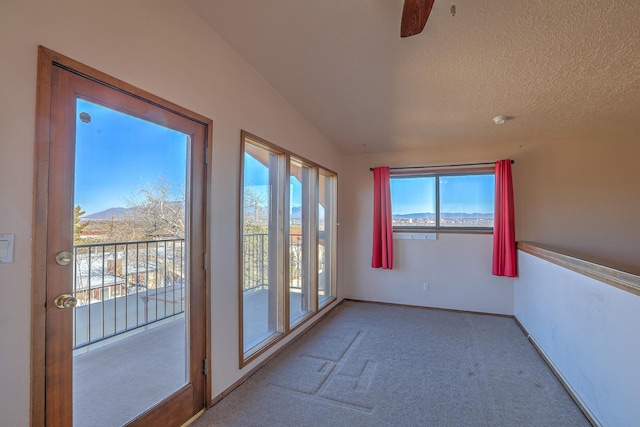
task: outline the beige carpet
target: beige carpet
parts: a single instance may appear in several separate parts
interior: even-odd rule
[[[588,422],[512,319],[507,318],[347,301],[195,422],[193,427],[214,426],[589,426]]]

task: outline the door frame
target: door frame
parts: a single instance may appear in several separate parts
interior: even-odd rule
[[[35,155],[32,249],[32,301],[31,308],[30,425],[35,426],[46,426],[46,328],[47,324],[46,311],[47,302],[54,297],[47,295],[47,273],[48,217],[49,195],[50,149],[51,136],[54,130],[50,119],[52,111],[52,78],[54,67],[61,68],[128,95],[145,101],[155,106],[203,125],[204,129],[204,168],[203,187],[193,191],[201,191],[204,201],[203,212],[197,213],[206,230],[194,230],[204,236],[204,257],[203,261],[204,293],[203,338],[205,363],[203,370],[205,374],[203,403],[205,407],[211,403],[210,347],[210,273],[208,272],[210,248],[210,193],[212,126],[212,120],[78,62],[42,46],[38,46],[37,88],[36,86]],[[149,412],[137,419],[144,422]],[[200,255],[195,253],[190,255],[196,260]],[[165,414],[165,420],[169,419],[169,414]]]

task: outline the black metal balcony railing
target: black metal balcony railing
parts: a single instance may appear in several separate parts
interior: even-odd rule
[[[185,239],[169,239],[163,240],[74,245],[74,295],[78,301],[74,311],[74,350],[88,345],[182,313],[185,309]],[[268,262],[269,244],[268,234],[245,234],[243,238],[243,291],[248,292],[254,290],[269,289],[269,266]],[[302,281],[302,240],[300,235],[292,235],[290,241],[290,288],[300,288]],[[319,272],[323,271],[324,247],[320,244]]]
[[[79,245],[74,246],[74,295],[78,301],[74,312],[74,349],[183,313],[185,308],[185,254],[184,239],[170,239],[166,240]]]
[[[243,239],[243,289],[245,292],[253,290],[268,289],[269,285],[269,241],[268,234],[244,234]],[[290,288],[300,288],[302,275],[302,240],[300,235],[291,235],[290,254]]]
[[[243,234],[243,291],[267,289],[269,285],[269,266],[268,262],[269,246],[269,241],[268,234]],[[290,252],[289,267],[290,288],[300,288],[302,285],[303,267],[303,253],[302,236],[299,234],[291,234],[289,250]],[[324,241],[321,240],[318,249],[318,272],[324,271]]]
[[[243,234],[243,291],[267,289],[269,284],[268,265],[268,234]]]

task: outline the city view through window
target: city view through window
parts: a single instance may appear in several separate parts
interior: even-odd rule
[[[394,227],[413,228],[493,228],[494,222],[494,192],[495,180],[493,174],[471,174],[467,175],[439,175],[400,177],[391,177],[392,223]]]

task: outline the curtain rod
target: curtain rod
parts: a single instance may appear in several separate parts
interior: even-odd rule
[[[390,167],[390,170],[396,170],[417,169],[440,168],[449,167],[477,166],[486,165],[493,165],[497,162],[481,162],[479,163],[458,164],[440,165],[422,166],[400,167]],[[514,164],[516,162],[513,160],[511,160],[511,164]],[[374,168],[371,168],[369,170],[373,172]]]

